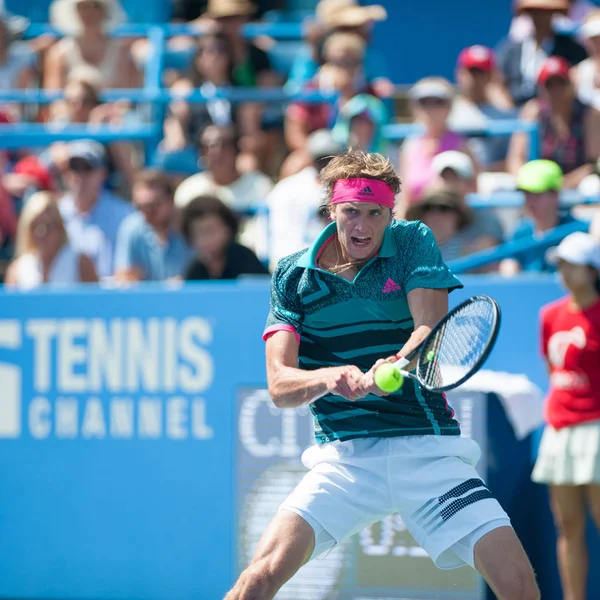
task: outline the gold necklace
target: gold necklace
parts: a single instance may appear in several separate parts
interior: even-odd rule
[[[324,268],[333,274],[337,274],[349,269],[353,267],[360,267],[364,266],[369,259],[363,259],[355,261],[351,261],[340,265],[338,262],[340,258],[338,242],[335,247],[336,251],[336,258],[334,266],[329,267],[322,267]]]

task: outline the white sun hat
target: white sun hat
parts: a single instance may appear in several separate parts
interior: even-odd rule
[[[76,35],[82,32],[82,27],[77,10],[77,4],[86,0],[53,0],[50,9],[50,21],[53,27],[65,35]],[[118,0],[94,0],[103,6],[105,13],[105,17],[103,25],[104,31],[108,31],[122,24],[127,20],[126,15]]]
[[[558,246],[549,250],[546,257],[549,262],[554,264],[560,259],[572,264],[590,266],[600,270],[600,243],[593,236],[588,233],[580,232],[574,232],[564,238]]]

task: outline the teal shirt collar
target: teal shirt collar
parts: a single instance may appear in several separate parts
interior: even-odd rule
[[[325,244],[337,231],[336,223],[332,222],[325,228],[313,243],[298,261],[297,266],[310,269],[319,269],[316,263],[320,252]],[[389,225],[385,231],[382,244],[376,258],[390,258],[397,253],[397,247],[391,227]]]

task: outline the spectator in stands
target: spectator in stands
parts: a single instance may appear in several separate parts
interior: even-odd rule
[[[100,73],[92,68],[83,68],[73,71],[70,75],[64,90],[64,100],[53,105],[52,123],[57,125],[80,124],[87,123],[91,125],[120,125],[131,118],[129,108],[126,103],[115,102],[109,103],[103,103],[100,98],[101,88]],[[137,168],[134,148],[132,144],[126,141],[106,143],[109,177],[109,187],[116,190],[123,188],[129,191]],[[59,171],[65,169],[68,154],[65,150],[65,144],[57,143],[50,147],[48,154],[50,159],[57,167]]]
[[[265,205],[268,195],[273,187],[272,181],[260,171],[241,172],[238,166],[239,152],[239,142],[236,131],[233,127],[210,125],[202,133],[200,141],[200,155],[206,170],[184,180],[177,188],[175,194],[175,204],[182,209],[193,199],[201,195],[215,195],[233,210],[244,216],[250,210]],[[242,241],[262,256],[266,251],[267,240],[266,227],[266,219],[264,215],[258,215],[244,221]]]
[[[593,173],[594,169],[593,164],[600,155],[600,112],[593,108],[585,105],[576,97],[576,91],[569,78],[569,65],[563,58],[553,56],[546,59],[538,76],[539,97],[531,100],[521,110],[521,119],[538,121],[540,125],[541,157],[556,162],[565,174],[564,187],[568,189],[576,188],[584,178]],[[516,132],[513,136],[507,161],[507,165],[511,173],[516,174],[526,161],[529,154],[529,133]]]
[[[125,282],[146,281],[160,281],[182,276],[191,256],[189,249],[183,237],[174,227],[175,208],[174,203],[174,189],[170,178],[163,172],[152,170],[142,170],[136,174],[132,192],[133,205],[139,210],[124,219],[119,228],[116,245],[115,258],[115,279]]]
[[[28,25],[27,19],[13,15],[9,15],[4,9],[0,9],[0,90],[22,89],[34,87],[35,81],[35,67],[37,58],[34,52],[25,43],[18,41]]]
[[[258,46],[264,39],[249,41],[244,37],[242,30],[256,11],[256,6],[249,0],[209,0],[206,17],[214,21],[230,42],[234,58],[233,79],[236,84],[244,87],[265,86],[271,86],[280,83],[279,76],[273,71],[266,49]]]
[[[110,37],[108,31],[125,21],[124,13],[118,0],[54,0],[50,7],[50,16],[52,25],[65,36],[47,52],[44,68],[44,87],[48,89],[63,89],[72,71],[83,66],[96,68],[100,73],[103,85],[107,88],[131,88],[139,86],[141,82],[140,75],[134,63],[129,47],[121,40]]]
[[[14,204],[5,186],[4,179],[0,185],[0,249],[3,249],[11,247],[17,228],[17,217]]]
[[[451,129],[484,127],[491,121],[517,117],[515,111],[507,109],[507,104],[498,102],[490,93],[490,86],[496,73],[496,64],[494,52],[485,46],[475,45],[464,49],[459,56],[456,69],[456,79],[458,87],[458,94],[454,101],[449,121]],[[501,136],[476,137],[468,139],[468,148],[484,171],[504,171],[510,136]]]
[[[384,142],[381,132],[381,127],[387,120],[386,109],[363,77],[363,62],[365,50],[365,41],[355,33],[335,33],[329,37],[325,43],[323,51],[326,61],[307,88],[339,92],[339,98],[336,108],[328,103],[293,103],[286,109],[285,134],[287,145],[293,152],[286,162],[296,162],[302,164],[296,155],[301,154],[304,158],[304,165],[309,164],[310,160],[306,153],[306,145],[308,137],[312,132],[336,125],[335,134],[339,142],[347,144],[352,143],[366,150],[373,151],[384,151]],[[283,171],[292,174],[288,165],[284,165]]]
[[[432,162],[432,169],[436,176],[432,187],[445,187],[458,193],[466,204],[467,195],[477,192],[477,181],[475,177],[475,166],[470,156],[464,153],[456,151],[447,151],[435,156]],[[487,208],[478,208],[474,213],[473,221],[470,227],[466,229],[463,236],[470,245],[482,249],[495,246],[503,242],[504,238],[503,227],[494,210]],[[477,240],[476,244],[472,243]]]
[[[68,192],[59,200],[59,207],[72,245],[75,251],[88,255],[92,260],[101,279],[113,275],[114,253],[118,229],[123,219],[132,212],[132,207],[126,202],[104,189],[107,176],[107,155],[101,144],[86,139],[68,144],[69,153],[68,166],[64,179]]]
[[[426,224],[432,231],[443,257],[446,262],[488,247],[496,245],[495,243],[490,244],[483,234],[478,234],[472,227],[475,218],[474,211],[468,207],[461,195],[449,187],[445,186],[438,188],[434,187],[428,190],[420,204],[409,206],[405,218],[410,221],[419,220]]]
[[[228,100],[219,99],[198,104],[191,104],[182,99],[171,103],[169,114],[165,120],[164,127],[165,136],[162,144],[165,151],[177,151],[196,143],[205,127],[212,124],[225,126],[234,124],[243,133],[250,135],[260,130],[260,110],[256,111],[256,105],[246,104],[235,107]],[[233,50],[228,37],[223,33],[216,32],[199,37],[192,67],[189,72],[172,86],[172,90],[184,93],[197,88],[208,95],[220,87],[232,87],[237,85],[234,79],[234,61]]]
[[[199,196],[191,201],[184,209],[182,217],[182,229],[186,239],[197,255],[186,270],[184,277],[186,281],[215,279],[220,280],[237,279],[240,275],[251,274],[265,275],[269,272],[250,249],[236,242],[239,226],[239,221],[235,213],[220,200],[212,196]]]
[[[525,193],[525,217],[520,220],[512,236],[512,241],[541,234],[561,225],[574,224],[578,223],[570,212],[561,210],[559,203],[559,193],[563,186],[563,174],[558,164],[548,160],[533,160],[526,164],[520,169],[517,179],[518,189]],[[535,248],[519,255],[517,259],[506,259],[501,264],[501,272],[505,275],[513,275],[521,271],[554,272],[555,266],[547,261],[545,249]],[[580,223],[583,229],[587,228],[584,223]]]
[[[233,210],[241,211],[263,203],[274,185],[264,173],[254,172],[241,174],[237,167],[237,159],[239,154],[237,133],[233,127],[210,125],[203,132],[200,139],[200,158],[203,162],[206,170],[190,177],[181,183],[175,191],[175,204],[181,208],[185,207],[191,200],[200,195],[216,195],[225,201]]]
[[[363,93],[355,96],[344,104],[340,106],[337,118],[332,131],[335,138],[343,145],[367,152],[376,152],[387,155],[389,145],[383,135],[383,127],[388,123],[389,119],[385,105],[379,98],[367,93]]]
[[[308,138],[307,151],[311,158],[311,164],[295,174],[285,178],[275,185],[267,200],[269,208],[269,221],[270,241],[269,256],[273,270],[279,259],[309,246],[323,229],[325,220],[320,211],[323,199],[319,174],[332,158],[345,152],[345,146],[337,142],[330,131],[324,129],[312,133]]]
[[[66,285],[81,282],[95,283],[99,281],[94,265],[88,256],[75,248],[70,243],[54,195],[48,192],[38,192],[30,197],[21,214],[18,229],[16,249],[16,258],[8,267],[4,282],[6,286],[27,290],[44,284],[57,285]]]
[[[556,13],[553,17],[553,30],[561,32],[567,32],[574,33],[586,17],[596,6],[586,0],[568,0],[568,11]],[[533,24],[531,18],[526,14],[521,14],[514,17],[512,21],[509,33],[510,40],[521,41],[526,38],[531,36],[533,32]],[[515,0],[512,4],[517,5],[519,0]]]
[[[309,31],[309,43],[306,48],[298,52],[290,73],[287,86],[294,91],[301,88],[316,76],[319,69],[326,61],[323,50],[328,37],[337,33],[353,33],[361,36],[366,45],[364,64],[364,77],[377,96],[383,98],[392,97],[394,87],[388,76],[385,58],[378,50],[370,45],[374,23],[386,20],[388,14],[382,5],[361,6],[354,0],[321,0],[316,7],[316,26]]]
[[[577,90],[577,94],[580,101],[600,110],[600,9],[596,9],[589,13],[583,23],[580,32],[585,39],[585,44],[591,56],[577,65],[573,69],[571,73],[572,80]]]
[[[407,138],[400,149],[400,173],[403,183],[402,204],[407,207],[422,200],[425,189],[433,182],[435,175],[432,169],[433,156],[449,150],[457,150],[469,154],[466,138],[449,130],[448,120],[452,106],[454,92],[450,83],[442,78],[431,77],[423,79],[413,86],[409,92],[415,122],[422,124],[425,128],[425,133]]]
[[[598,592],[588,591],[588,569],[589,563],[586,532],[589,513],[600,533],[600,243],[588,234],[577,232],[566,237],[554,251],[551,259],[558,262],[558,269],[563,285],[568,289],[568,295],[543,307],[541,313],[541,348],[549,371],[550,388],[545,407],[546,426],[541,441],[537,459],[532,475],[533,481],[549,486],[550,501],[557,532],[557,555],[562,587],[562,599],[582,600],[596,596]]]
[[[521,106],[536,95],[537,76],[543,62],[550,56],[562,57],[573,66],[587,58],[587,51],[570,35],[554,33],[552,25],[554,15],[568,11],[569,5],[568,0],[519,0],[516,5],[517,13],[529,15],[533,25],[533,34],[520,41],[514,41],[507,39],[502,43],[498,51],[498,60],[503,82],[516,105]]]

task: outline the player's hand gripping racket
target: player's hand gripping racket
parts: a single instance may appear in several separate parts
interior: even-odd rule
[[[500,308],[492,298],[483,295],[472,297],[454,308],[435,326],[425,340],[413,351],[393,364],[388,363],[378,367],[375,373],[375,382],[384,391],[393,392],[393,387],[400,388],[403,382],[403,376],[417,380],[422,387],[428,390],[439,392],[451,390],[461,385],[481,368],[494,346],[500,328]],[[415,373],[408,373],[402,369],[416,359]],[[385,382],[384,387],[379,382]]]

